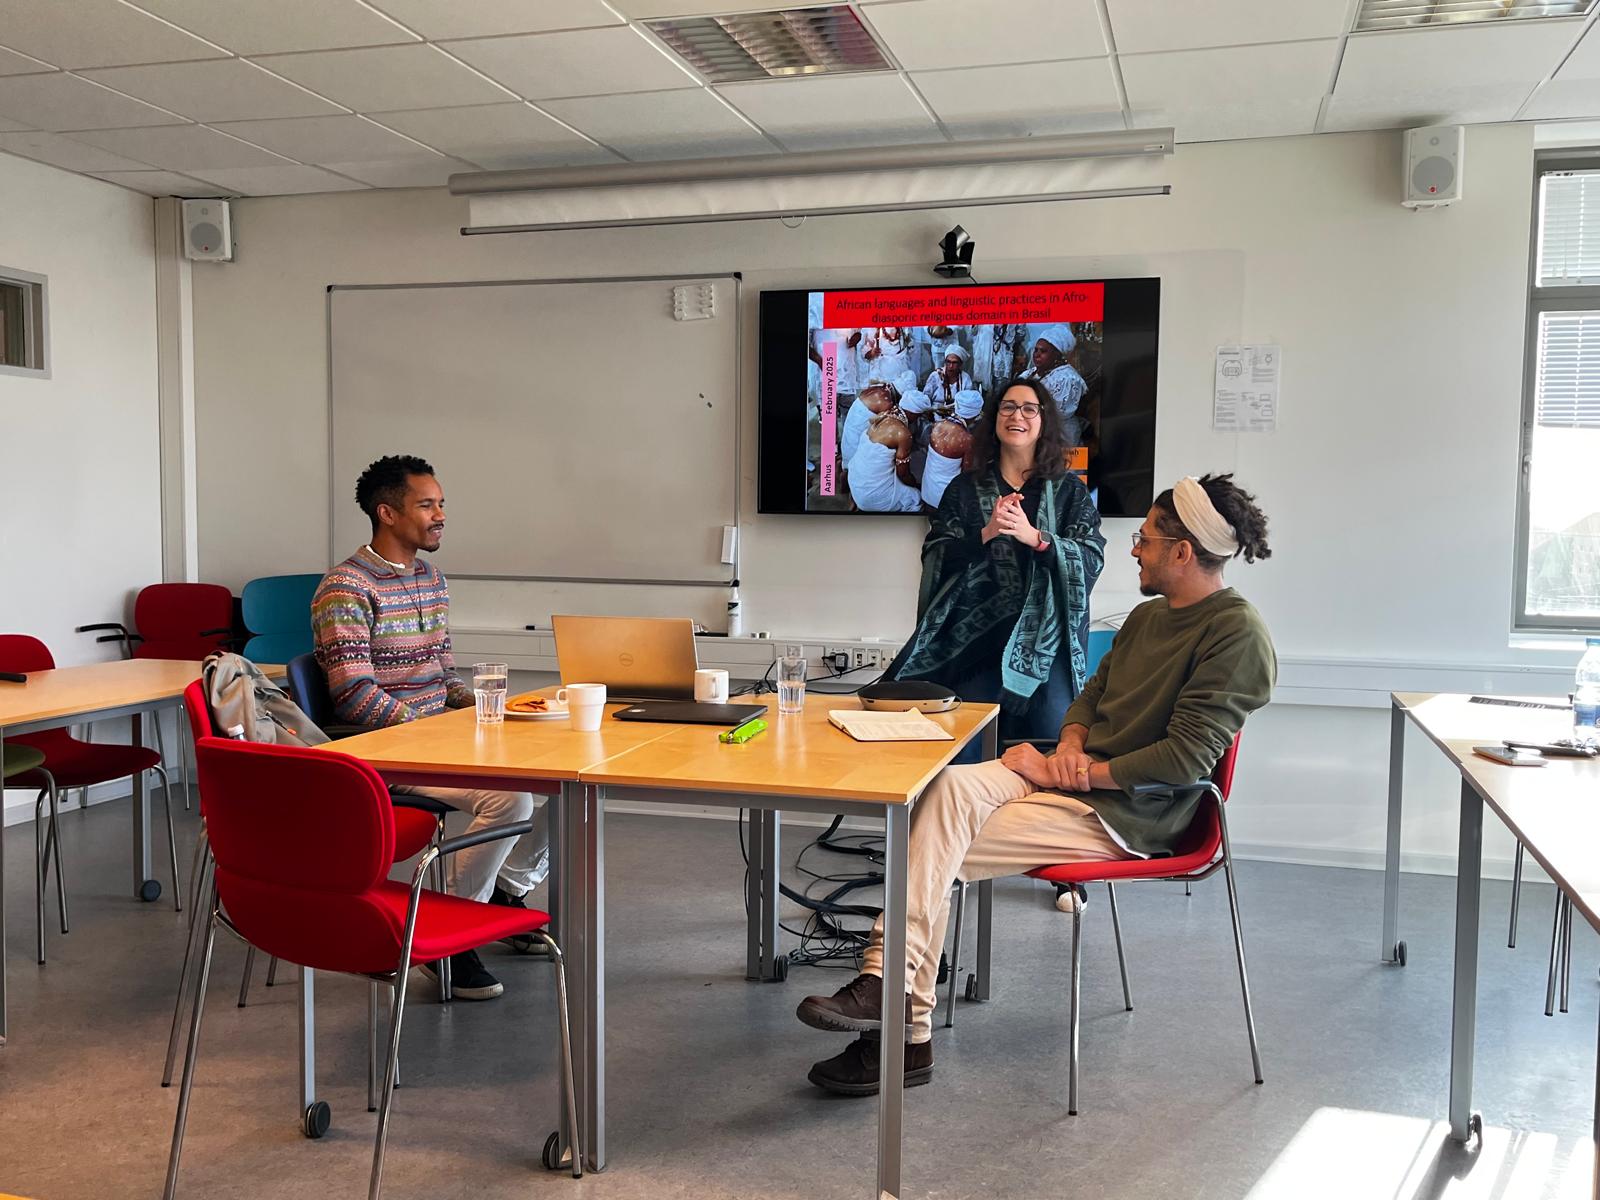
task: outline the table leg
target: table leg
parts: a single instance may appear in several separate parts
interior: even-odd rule
[[[0,1048],[6,1044],[7,1034],[7,1000],[6,969],[7,951],[5,927],[4,832],[4,788],[0,785]],[[4,738],[4,729],[0,727],[0,752],[3,752]]]
[[[1600,1037],[1597,1038],[1596,1088],[1591,1136],[1594,1155],[1593,1159],[1591,1192],[1592,1200],[1600,1200]]]
[[[749,809],[748,814],[748,833],[745,907],[747,918],[746,978],[749,982],[762,980],[762,929],[764,868],[762,856],[766,845],[764,834],[766,814],[765,810]]]
[[[780,848],[781,812],[777,810],[768,810],[762,832],[762,863],[760,928],[761,942],[760,977],[765,981],[782,981],[787,972],[778,965],[778,951],[780,884],[779,852]]]
[[[1483,801],[1464,778],[1461,788],[1450,1075],[1448,1111],[1452,1138],[1464,1143],[1481,1130],[1481,1120],[1470,1112],[1476,1020],[1476,991],[1480,911]]]
[[[159,895],[160,884],[152,878],[149,794],[145,784],[144,771],[133,775],[132,784],[133,893],[136,899],[153,900]],[[131,718],[131,745],[143,746],[143,713],[134,713]]]
[[[563,815],[560,826],[562,948],[567,964],[574,1053],[575,1103],[581,1123],[585,1165],[589,1171],[602,1171],[606,1162],[605,1117],[604,845],[603,806],[597,789],[575,783],[562,784]]]
[[[906,996],[907,872],[909,808],[893,804],[887,809],[884,863],[883,981],[882,992],[883,1033],[880,1042],[880,1088],[877,1197],[897,1200],[901,1193],[901,1158],[903,1138],[903,1109],[905,1034],[901,1030]]]
[[[1406,717],[1404,709],[1396,702],[1392,702],[1391,713],[1386,852],[1384,883],[1383,934],[1381,962],[1404,965],[1406,958],[1405,946],[1398,938],[1398,914],[1403,778],[1403,763]]]
[[[991,994],[993,879],[985,879],[978,884],[978,903],[975,958],[976,964],[968,999],[974,1001],[989,1001]],[[982,755],[985,760],[995,758],[998,752],[998,718],[985,727],[982,734]]]

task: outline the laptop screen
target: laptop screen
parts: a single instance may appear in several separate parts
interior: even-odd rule
[[[697,660],[692,621],[686,618],[647,618],[555,615],[552,620],[562,683],[602,683],[608,688],[608,699],[692,699]]]

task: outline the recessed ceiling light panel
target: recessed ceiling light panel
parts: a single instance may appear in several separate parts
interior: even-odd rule
[[[777,77],[892,69],[889,62],[853,10],[844,4],[703,17],[669,18],[645,21],[645,25],[711,84]]]
[[[1589,12],[1597,0],[1362,0],[1355,27],[1356,32],[1439,26],[1495,21],[1580,16]]]

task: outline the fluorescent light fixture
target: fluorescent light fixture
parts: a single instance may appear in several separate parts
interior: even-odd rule
[[[1355,26],[1357,32],[1476,23],[1491,21],[1572,17],[1588,14],[1596,0],[1362,0]]]
[[[679,17],[644,21],[645,26],[712,84],[778,77],[893,69],[855,12],[845,4],[702,17]]]

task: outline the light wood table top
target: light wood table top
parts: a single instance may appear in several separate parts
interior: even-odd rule
[[[966,737],[992,720],[998,711],[995,705],[968,703],[948,713],[930,715],[930,719],[956,735],[956,741],[859,743],[827,722],[828,709],[860,709],[860,702],[855,696],[826,696],[811,692],[803,714],[779,715],[775,697],[769,698],[768,729],[745,744],[719,743],[717,726],[660,726],[667,735],[583,770],[582,781],[595,784],[834,799],[886,804],[909,804],[960,749]]]
[[[1394,697],[1420,729],[1443,751],[1471,785],[1573,901],[1590,925],[1600,931],[1600,759],[1549,758],[1544,767],[1511,767],[1472,753],[1474,745],[1497,745],[1507,737],[1536,743],[1571,737],[1571,711],[1473,703],[1463,694],[1396,693]],[[1550,704],[1550,697],[1526,697],[1533,701]]]
[[[383,773],[420,776],[434,775],[575,782],[588,767],[663,737],[680,726],[611,720],[611,714],[623,705],[608,705],[599,732],[575,732],[567,719],[525,720],[510,718],[500,725],[478,726],[474,708],[464,708],[360,734],[328,744],[325,748],[361,758]]]
[[[26,684],[0,682],[0,728],[34,724],[99,711],[146,705],[180,696],[188,684],[199,678],[201,664],[197,661],[135,659],[72,666],[30,673]]]

